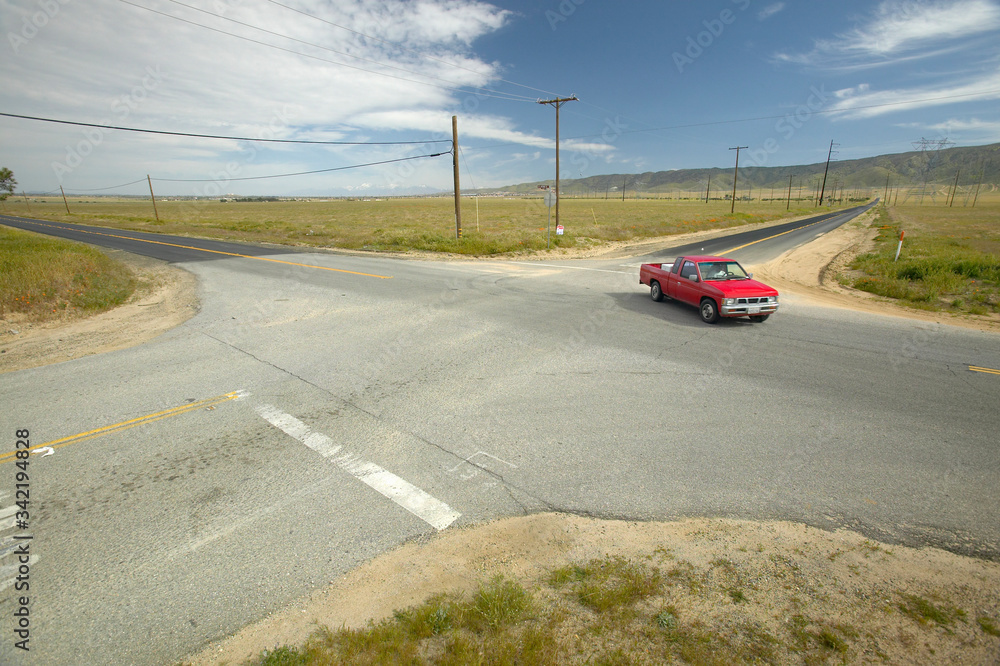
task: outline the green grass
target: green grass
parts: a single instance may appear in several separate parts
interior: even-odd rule
[[[157,200],[158,220],[148,199],[70,199],[68,214],[60,198],[37,198],[27,208],[23,201],[12,200],[5,204],[10,214],[124,229],[245,241],[377,251],[412,251],[445,252],[469,255],[490,255],[546,251],[548,212],[541,198],[511,198],[489,197],[462,199],[462,239],[456,239],[453,198],[444,197],[374,200],[251,201],[243,202]],[[798,206],[787,212],[783,202],[739,203],[734,215],[725,201],[682,201],[661,199],[617,200],[564,198],[560,204],[560,219],[566,234],[557,236],[553,219],[550,239],[554,250],[591,246],[611,241],[625,241],[757,223],[811,213],[817,209]]]
[[[983,616],[977,617],[977,623],[984,633],[996,637],[1000,637],[1000,629],[990,618]]]
[[[987,201],[976,208],[953,208],[912,206],[880,211],[876,223],[879,229],[875,251],[857,257],[849,267],[861,273],[848,283],[855,288],[899,301],[905,305],[921,309],[980,315],[1000,314],[1000,231],[995,223],[1000,207],[997,202]],[[906,233],[899,259],[895,260],[901,231]]]
[[[125,265],[111,259],[96,249],[81,244],[0,226],[0,316],[16,313],[24,315],[31,321],[41,321],[67,311],[94,313],[109,309],[127,301],[137,289],[137,280]]]
[[[935,603],[921,596],[910,594],[900,594],[902,601],[896,605],[901,612],[922,624],[932,623],[946,629],[954,625],[956,620],[966,622],[966,612],[942,602]]]

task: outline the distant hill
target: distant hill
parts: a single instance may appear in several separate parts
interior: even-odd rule
[[[1000,180],[1000,144],[982,146],[949,148],[933,151],[917,151],[866,158],[831,162],[827,183],[828,191],[836,185],[846,190],[868,190],[884,188],[889,174],[891,186],[952,185],[958,172],[960,186],[974,186],[980,181],[995,186]],[[711,176],[712,197],[723,196],[732,185],[733,168],[708,168],[649,172],[637,174],[609,174],[576,179],[561,179],[560,188],[564,196],[621,196],[623,183],[630,197],[636,191],[651,194],[704,195]],[[748,188],[758,191],[773,189],[777,192],[786,189],[791,175],[794,187],[815,188],[824,173],[825,162],[801,166],[757,167],[740,161],[739,188],[744,194]],[[529,194],[538,192],[539,186],[554,185],[554,179],[481,190],[480,193],[507,192]]]

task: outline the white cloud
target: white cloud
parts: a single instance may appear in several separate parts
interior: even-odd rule
[[[985,76],[969,79],[964,82],[947,87],[931,87],[885,90],[873,90],[866,84],[836,91],[834,95],[837,100],[829,107],[831,111],[841,112],[840,118],[868,118],[904,110],[919,109],[965,102],[1000,99],[1000,70]]]
[[[777,2],[764,7],[758,14],[758,19],[762,21],[766,20],[784,10],[786,6],[784,2]]]
[[[970,0],[918,2],[911,0],[884,0],[870,16],[860,19],[856,27],[833,38],[816,40],[814,51],[803,54],[777,53],[775,60],[824,67],[847,67],[897,63],[904,60],[932,56],[948,50],[935,45],[965,39],[1000,28],[1000,7],[992,0]],[[922,49],[923,53],[913,54],[917,49]],[[962,48],[961,43],[951,48]]]

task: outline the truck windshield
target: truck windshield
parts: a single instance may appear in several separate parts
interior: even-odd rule
[[[717,281],[737,279],[748,279],[748,275],[740,265],[734,261],[713,261],[711,262],[700,262],[699,267],[703,280],[710,281]]]

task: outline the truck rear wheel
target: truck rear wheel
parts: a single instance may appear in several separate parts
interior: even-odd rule
[[[650,286],[650,290],[651,299],[656,302],[661,302],[663,299],[663,294],[660,286],[657,281],[652,281]]]
[[[707,298],[701,300],[700,309],[700,313],[701,317],[706,323],[713,324],[717,322],[719,318],[718,308],[714,300]]]

